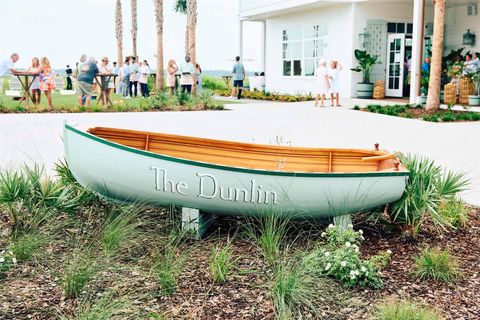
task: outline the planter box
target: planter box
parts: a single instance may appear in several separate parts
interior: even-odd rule
[[[480,106],[480,96],[473,95],[469,95],[468,97],[468,101],[470,106]]]
[[[356,89],[357,91],[357,98],[368,99],[373,97],[373,94],[374,84],[357,83]]]

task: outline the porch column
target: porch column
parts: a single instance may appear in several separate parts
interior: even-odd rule
[[[266,68],[266,20],[265,20],[261,22],[262,27],[261,32],[261,71],[264,72],[265,72]]]
[[[410,95],[410,103],[416,103],[420,92],[421,74],[421,70],[423,51],[424,25],[424,16],[425,0],[414,0],[413,11],[413,36],[411,64]]]
[[[239,19],[239,27],[238,42],[239,40],[238,47],[238,54],[243,60],[243,20]]]

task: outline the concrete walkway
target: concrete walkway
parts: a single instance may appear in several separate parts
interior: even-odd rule
[[[471,204],[480,205],[480,123],[430,123],[418,120],[392,117],[348,109],[358,102],[354,100],[344,101],[346,107],[338,108],[314,108],[312,102],[290,103],[253,103],[228,105],[229,111],[187,112],[108,113],[54,114],[0,114],[0,168],[15,168],[25,162],[35,162],[45,164],[46,168],[51,168],[53,163],[63,157],[62,124],[64,120],[79,124],[80,129],[95,126],[109,126],[162,132],[228,140],[269,144],[280,144],[296,146],[349,148],[373,148],[374,142],[379,142],[382,148],[394,151],[417,153],[431,157],[441,164],[452,170],[466,172],[471,181],[470,189],[462,194],[463,198]]]

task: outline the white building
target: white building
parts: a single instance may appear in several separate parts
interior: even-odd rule
[[[341,72],[341,95],[355,97],[355,84],[361,81],[361,75],[349,70],[357,65],[353,53],[358,48],[379,56],[382,64],[375,66],[372,76],[373,80],[385,80],[387,97],[411,97],[411,101],[415,102],[419,89],[420,70],[424,54],[431,44],[431,36],[433,32],[433,8],[431,0],[240,0],[239,12],[240,24],[240,56],[243,49],[243,25],[251,21],[261,22],[263,31],[261,47],[262,51],[262,68],[266,76],[266,90],[289,93],[305,93],[314,92],[314,69],[320,59],[339,60],[345,69]],[[480,33],[480,16],[477,12],[480,7],[480,0],[447,0],[444,52],[463,47],[467,50],[480,51],[480,39],[472,46],[463,45],[463,36],[469,29],[471,33]],[[411,56],[412,83],[410,88],[404,86],[405,61]]]

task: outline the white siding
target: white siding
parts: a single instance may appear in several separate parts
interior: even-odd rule
[[[451,49],[456,49],[464,47],[468,50],[474,50],[479,53],[480,49],[480,12],[475,16],[467,16],[467,6],[460,6],[456,7],[448,8],[446,12],[446,37],[445,42],[447,54]],[[469,28],[471,32],[476,34],[476,42],[474,47],[463,46],[463,35]],[[480,11],[480,4],[477,9]]]
[[[294,26],[312,25],[314,24],[327,25],[328,33],[327,39],[328,43],[326,54],[327,59],[338,59],[345,69],[340,73],[341,93],[344,96],[351,96],[351,73],[349,69],[352,67],[352,50],[353,6],[350,4],[344,4],[315,9],[294,14],[285,15],[269,19],[267,19],[266,72],[266,90],[293,94],[298,93],[315,93],[315,81],[314,77],[284,77],[282,74],[283,69],[282,62],[282,31],[286,28]]]

